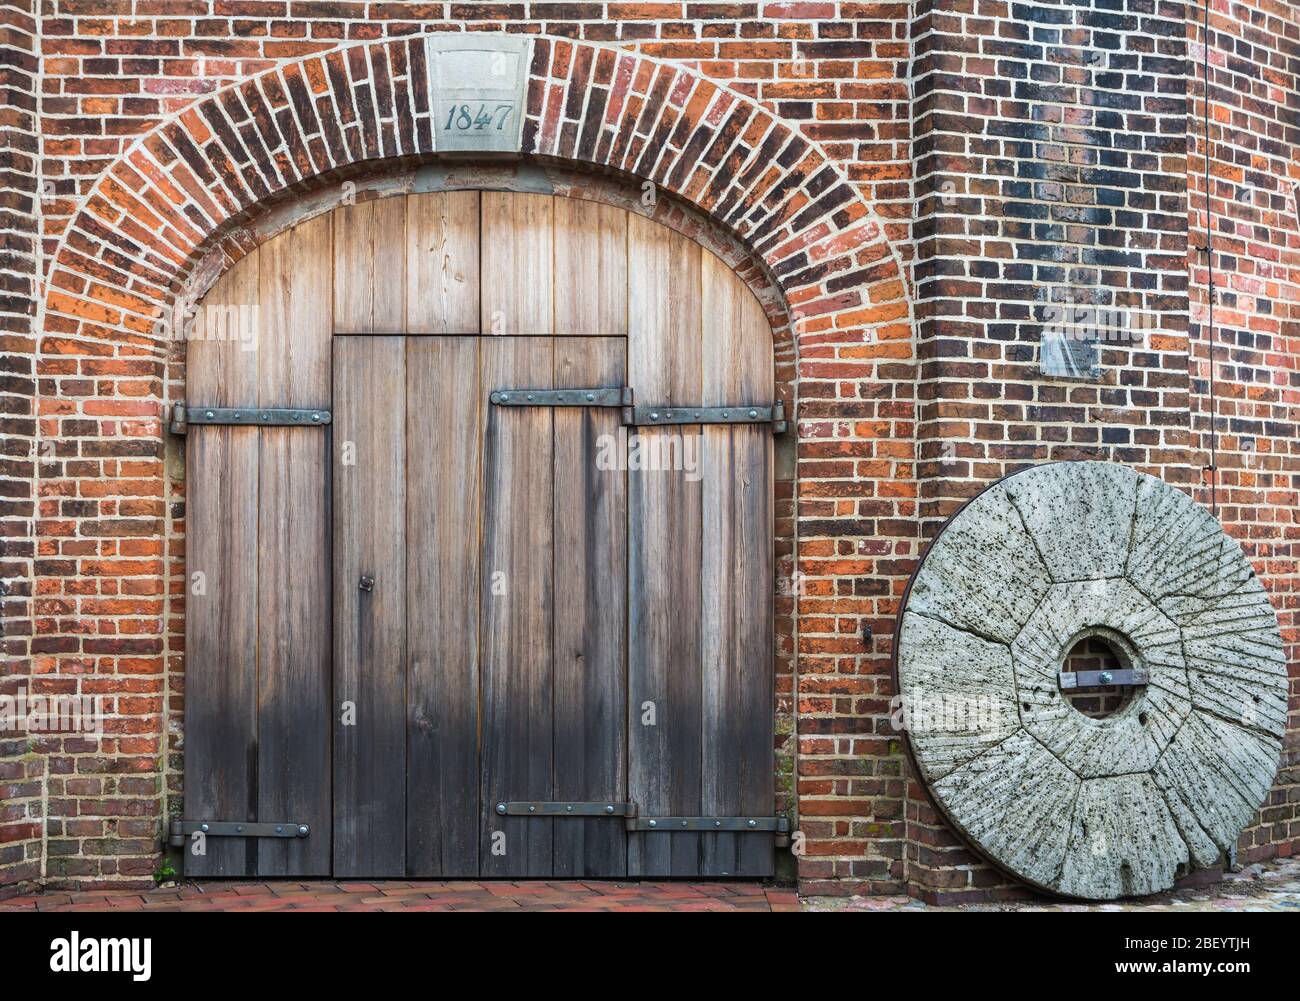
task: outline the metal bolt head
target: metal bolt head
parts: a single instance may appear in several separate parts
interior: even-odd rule
[[[747,826],[750,828],[754,828],[757,826],[757,822],[755,820],[751,819],[747,821]]]
[[[314,422],[320,422],[322,418],[322,415],[318,413],[313,413],[310,419]]]
[[[536,811],[536,807],[532,805],[530,805],[528,809],[529,809],[529,813],[535,813]]]
[[[748,416],[752,419],[757,419],[759,413],[755,410],[750,410]]]
[[[571,813],[573,812],[574,808],[571,804],[570,805],[566,805],[566,812]]]
[[[585,395],[588,402],[593,402],[595,398],[594,394],[589,393]]]
[[[652,412],[650,415],[650,419],[653,421],[657,421],[659,418],[659,414],[656,412]]]
[[[649,828],[657,828],[657,821],[652,819],[648,823]]]
[[[506,812],[506,803],[498,803],[496,807],[496,812],[500,815],[504,815]]]
[[[205,411],[205,415],[209,420],[215,417],[214,411],[210,410]]]
[[[1104,671],[1100,673],[1099,679],[1102,684],[1110,684],[1113,679],[1112,673],[1108,671]]]
[[[298,828],[298,834],[302,836],[306,836],[309,831],[308,825],[300,825]]]
[[[275,830],[276,834],[283,834],[283,825],[276,825]]]
[[[210,829],[208,823],[200,824],[200,831],[207,833]]]
[[[604,812],[607,814],[614,814],[614,807],[611,805],[606,805]]]

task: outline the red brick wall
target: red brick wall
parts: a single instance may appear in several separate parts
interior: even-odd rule
[[[1207,242],[1205,137],[1204,8],[1189,7],[1189,55],[1194,65],[1189,146],[1192,427],[1209,469],[1196,497],[1215,511],[1251,557],[1278,610],[1291,675],[1291,716],[1277,783],[1256,824],[1243,832],[1238,853],[1248,862],[1300,847],[1300,212],[1300,6],[1277,0],[1253,0],[1249,3],[1212,3],[1209,27],[1209,213],[1213,221]],[[1212,247],[1214,302],[1211,326],[1208,256],[1197,248]]]
[[[902,736],[889,727],[892,616],[921,544],[960,499],[1023,462],[1097,455],[1135,464],[1202,493],[1209,426],[1194,269],[1188,330],[1186,241],[1197,242],[1196,124],[1149,130],[1162,139],[1142,223],[1072,219],[1059,236],[1010,211],[1048,199],[985,189],[1008,158],[1031,168],[1050,151],[1010,155],[996,126],[1035,121],[1015,97],[1014,28],[1028,6],[972,0],[915,3],[362,4],[260,0],[47,0],[42,12],[42,174],[53,187],[41,218],[51,312],[39,356],[41,432],[57,443],[41,480],[39,592],[31,667],[48,680],[111,697],[111,733],[96,743],[56,741],[49,746],[49,879],[139,881],[152,869],[166,786],[176,792],[180,760],[174,752],[184,657],[167,615],[165,561],[175,592],[183,581],[173,532],[181,498],[168,494],[161,421],[175,358],[147,337],[146,304],[166,298],[166,274],[185,272],[128,228],[136,188],[159,191],[129,168],[110,191],[104,181],[136,139],[225,86],[346,44],[442,30],[512,30],[600,42],[691,73],[662,93],[692,93],[694,74],[727,89],[693,91],[718,112],[699,148],[673,148],[698,159],[705,179],[746,179],[712,206],[770,265],[790,304],[798,353],[798,591],[779,598],[779,617],[798,624],[778,654],[785,665],[798,650],[797,696],[787,680],[777,697],[796,708],[798,774],[780,757],[781,783],[797,782],[798,823],[808,842],[798,870],[807,891],[969,890],[1004,885],[1002,879],[959,847],[907,776]],[[1240,311],[1234,359],[1218,340],[1216,497],[1230,528],[1250,546],[1277,599],[1296,664],[1296,376],[1294,221],[1279,235],[1245,229],[1215,243],[1221,271],[1250,262],[1241,279],[1256,305]],[[1022,246],[1079,246],[1078,228],[1152,230],[1139,270],[1158,275],[1153,287],[1102,281],[1116,300],[1157,311],[1165,321],[1151,344],[1107,350],[1100,382],[1068,384],[1036,375],[1034,348],[1041,323],[1015,285],[1070,282],[1023,272]],[[1234,52],[1221,88],[1256,109],[1215,118],[1235,138],[1216,152],[1220,171],[1283,176],[1294,165],[1297,40],[1290,6],[1258,3],[1216,14],[1227,32],[1258,31],[1255,67]],[[536,76],[533,138],[565,139],[566,91],[610,86],[609,65],[555,46]],[[1252,851],[1288,850],[1296,842],[1294,738],[1288,766]],[[1153,70],[1171,103],[1194,87],[1164,64]],[[1229,465],[1249,424],[1260,469]],[[1185,6],[1149,0],[1148,20],[1178,22]],[[763,186],[766,174],[788,173],[757,203],[743,199],[744,185]],[[632,89],[652,96],[660,71],[646,68]],[[917,248],[916,298],[899,276]],[[1150,31],[1138,35],[1176,49],[1184,34]],[[1272,23],[1257,29],[1239,11],[1271,10]],[[687,100],[664,110],[663,120],[697,112]],[[729,101],[753,99],[777,124]],[[1172,121],[1179,112],[1155,103],[1146,111]],[[1215,197],[1233,212],[1248,211],[1225,192]],[[1227,307],[1215,314],[1226,339]],[[128,261],[133,238],[147,247]]]

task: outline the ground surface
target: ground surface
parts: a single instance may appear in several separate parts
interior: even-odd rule
[[[0,912],[47,911],[217,911],[221,910],[384,911],[499,910],[510,911],[910,911],[973,910],[1037,911],[1090,910],[1231,910],[1300,911],[1300,857],[1250,866],[1212,886],[1170,892],[1143,899],[1104,904],[1084,904],[1041,899],[994,904],[939,908],[902,896],[797,899],[792,889],[752,883],[616,882],[541,881],[503,882],[470,881],[292,882],[251,883],[209,882],[142,891],[52,892],[0,901]]]
[[[0,912],[20,910],[67,911],[137,910],[146,911],[268,911],[291,910],[324,911],[435,911],[460,910],[553,911],[798,911],[800,906],[793,889],[750,883],[653,883],[553,881],[382,881],[233,883],[225,881],[186,885],[143,892],[49,893],[0,901]]]
[[[1095,911],[1289,911],[1300,914],[1300,861],[1300,857],[1251,865],[1236,873],[1225,874],[1223,881],[1212,885],[1165,892],[1147,897],[1106,903],[1083,903],[1040,897],[1032,900],[947,907],[932,907],[904,896],[849,897],[845,898],[813,897],[802,901],[803,909],[815,911]]]

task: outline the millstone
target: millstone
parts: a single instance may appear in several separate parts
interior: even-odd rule
[[[1123,466],[1097,462],[1063,462],[1029,468],[993,484],[955,515],[934,541],[910,583],[897,640],[898,681],[913,759],[941,810],[972,846],[1010,873],[1042,889],[1079,898],[1106,899],[1160,892],[1191,866],[1211,866],[1233,849],[1240,832],[1267,796],[1278,765],[1287,712],[1287,666],[1275,613],[1246,556],[1210,513],[1177,488]],[[1089,635],[1104,637],[1128,666],[1147,672],[1148,683],[1128,704],[1107,718],[1090,718],[1072,707],[1059,690],[1058,675],[1073,645]]]

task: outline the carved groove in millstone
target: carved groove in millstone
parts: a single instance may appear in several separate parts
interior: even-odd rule
[[[1210,513],[1172,485],[1118,465],[1068,462],[1030,468],[992,485],[954,516],[931,545],[911,584],[897,641],[898,680],[913,758],[944,814],[973,845],[1005,869],[1044,889],[1082,898],[1106,899],[1164,891],[1187,865],[1213,866],[1268,795],[1279,759],[1287,712],[1287,667],[1275,613],[1247,558]],[[1085,717],[1062,698],[1056,675],[1076,641],[1093,634],[1110,642],[1127,666],[1149,671],[1149,683],[1123,708],[1102,720]]]

